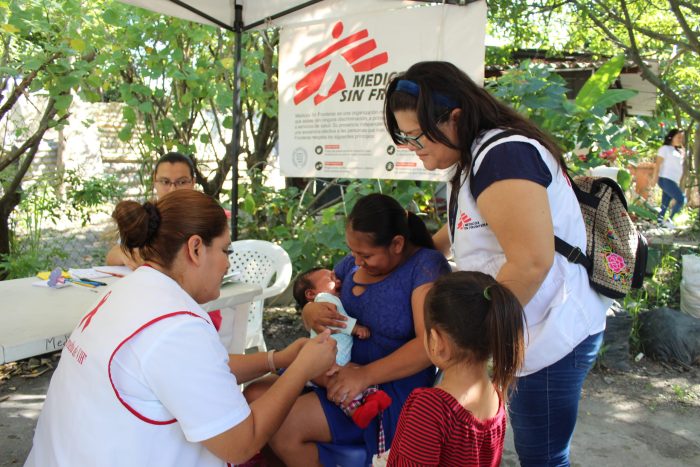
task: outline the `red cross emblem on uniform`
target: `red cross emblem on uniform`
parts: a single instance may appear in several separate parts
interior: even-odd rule
[[[110,291],[102,298],[95,308],[83,317],[78,326],[82,326],[81,332],[85,330],[90,323],[92,318],[96,313],[100,307],[104,304],[112,292]]]

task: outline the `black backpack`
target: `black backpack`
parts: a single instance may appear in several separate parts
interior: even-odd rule
[[[581,209],[586,230],[586,253],[555,236],[555,250],[570,262],[582,265],[587,271],[591,287],[599,293],[610,298],[623,298],[632,289],[641,288],[646,270],[648,245],[646,239],[636,228],[629,215],[624,193],[616,181],[606,177],[577,176],[572,179],[566,172]],[[481,144],[479,150],[473,155],[472,166],[483,150],[496,141],[519,134],[510,131],[503,131]],[[456,218],[456,196],[450,196],[450,204],[451,234],[454,239],[454,223],[452,219]]]

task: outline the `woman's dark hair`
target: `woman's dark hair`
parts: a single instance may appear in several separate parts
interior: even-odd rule
[[[311,274],[324,268],[320,267],[314,267],[304,272],[299,274],[295,280],[293,286],[293,296],[297,304],[297,306],[300,310],[308,301],[305,296],[305,292],[313,287],[313,285],[309,278]]]
[[[471,271],[461,271],[444,275],[438,278],[426,296],[424,320],[427,335],[434,327],[449,336],[456,346],[455,359],[476,363],[486,362],[491,355],[493,359],[492,380],[502,400],[515,379],[517,371],[521,368],[524,358],[524,313],[521,304],[511,291],[487,274]]]
[[[146,261],[152,261],[167,268],[171,267],[178,252],[191,236],[198,235],[202,238],[205,245],[210,245],[213,239],[223,234],[227,226],[227,220],[224,211],[213,198],[195,190],[176,190],[164,196],[159,200],[142,204],[132,201],[122,201],[116,207],[112,215],[117,223],[123,251],[130,254],[136,249],[141,257]]]
[[[683,133],[683,131],[684,130],[675,128],[670,130],[669,131],[665,137],[663,143],[663,145],[672,145],[672,141],[675,136],[679,133]]]
[[[399,144],[394,135],[400,130],[393,112],[409,110],[416,112],[421,129],[429,140],[440,143],[460,151],[461,155],[457,170],[452,180],[453,189],[459,187],[461,174],[470,169],[472,159],[471,144],[486,131],[501,128],[510,130],[539,142],[557,159],[562,170],[566,167],[561,150],[550,136],[541,130],[532,122],[507,105],[499,101],[483,88],[478,86],[468,75],[449,62],[435,61],[427,61],[414,64],[405,72],[397,75],[388,83],[384,109],[385,126],[396,144]],[[459,140],[457,145],[453,144],[439,128],[438,124],[446,120],[450,111],[456,108],[461,109],[461,115],[458,121],[457,131]],[[402,80],[408,80],[416,84],[418,88],[417,94],[397,90],[397,84]]]
[[[353,230],[369,234],[372,238],[376,246],[388,247],[395,236],[400,235],[414,245],[431,249],[435,248],[432,238],[423,221],[415,214],[407,211],[393,198],[386,195],[375,193],[363,197],[358,200],[348,216],[347,223]]]
[[[190,175],[194,180],[195,176],[195,169],[194,164],[191,158],[181,153],[177,152],[168,152],[159,159],[154,167],[153,176],[157,174],[158,167],[163,163],[183,163],[187,165],[190,171]]]

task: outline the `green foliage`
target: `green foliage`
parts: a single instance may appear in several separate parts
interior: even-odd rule
[[[12,253],[7,255],[0,255],[0,271],[7,274],[6,279],[12,279],[30,277],[36,275],[37,272],[52,269],[58,260],[65,259],[68,255],[63,249],[58,246],[38,246],[29,242],[23,241],[17,241],[12,243]]]
[[[674,309],[680,309],[680,284],[682,277],[682,271],[681,262],[678,258],[679,252],[672,247],[662,251],[650,249],[649,262],[654,261],[656,253],[660,254],[659,262],[654,268],[651,277],[646,277],[642,288],[638,290],[633,290],[625,298],[623,302],[623,308],[629,312],[633,319],[632,332],[630,337],[632,345],[637,349],[639,348],[639,339],[638,335],[639,323],[639,314],[644,311],[648,311],[661,307],[668,307]]]
[[[585,84],[575,102],[570,102],[566,96],[567,89],[564,79],[543,65],[525,61],[517,68],[510,71],[498,80],[488,83],[488,88],[497,97],[513,106],[517,110],[523,113],[555,137],[564,151],[572,151],[578,148],[608,149],[623,142],[627,134],[614,115],[606,112],[608,108],[606,103],[615,101],[622,96],[609,89],[612,71],[610,66],[603,66],[604,71],[601,75],[593,74]]]
[[[580,112],[584,112],[589,111],[599,116],[604,114],[609,108],[618,103],[626,100],[637,94],[637,91],[629,90],[609,89],[618,77],[624,64],[625,58],[622,54],[611,59],[605,63],[597,70],[593,74],[585,83],[575,98],[575,103]]]
[[[196,181],[209,194],[217,196],[231,167],[232,155],[230,116],[233,92],[233,35],[213,27],[161,16],[117,2],[97,0],[82,2],[75,0],[0,1],[0,88],[14,81],[17,94],[27,96],[40,115],[44,111],[49,118],[44,128],[37,131],[33,120],[4,131],[0,148],[0,204],[3,212],[12,212],[19,197],[15,196],[33,156],[28,149],[16,155],[10,151],[34,135],[40,139],[46,129],[66,124],[74,94],[87,101],[114,100],[124,102],[123,117],[125,124],[117,136],[123,141],[134,142],[146,169],[151,167],[154,160],[170,149],[197,156],[205,151],[215,156],[214,165],[197,164]],[[242,105],[245,127],[242,148],[250,166],[264,167],[271,148],[276,142],[276,59],[277,31],[245,34],[242,72]],[[116,180],[94,183],[73,177],[68,184],[73,189],[63,208],[77,212],[84,225],[101,202],[118,194]],[[5,234],[0,240],[0,252],[10,252],[10,239]],[[137,173],[141,183],[150,189],[150,171]],[[9,113],[0,115],[0,126],[7,124]],[[255,147],[247,146],[251,138],[256,141]],[[20,254],[15,241],[13,255]]]
[[[122,114],[125,124],[118,136],[123,141],[136,141],[142,160],[152,162],[168,151],[175,150],[192,156],[196,164],[196,179],[206,193],[218,197],[231,166],[232,149],[233,58],[234,36],[217,28],[152,13],[113,1],[101,15],[106,25],[106,35],[112,45],[100,71],[106,79],[104,86],[118,89],[118,100],[126,104]],[[240,149],[247,159],[247,167],[265,168],[270,150],[276,141],[277,128],[276,61],[278,31],[270,30],[245,34],[243,40],[243,61],[241,69],[241,108],[244,126]],[[210,165],[200,164],[203,152],[213,156],[216,162]],[[256,141],[255,147],[248,146],[250,138]]]
[[[631,184],[632,180],[631,174],[626,170],[619,170],[617,176],[617,181],[621,188],[626,191],[626,190],[630,189]]]
[[[3,31],[0,41],[0,86],[3,90],[0,109],[0,200],[0,253],[13,255],[18,261],[12,262],[12,257],[5,256],[4,261],[17,264],[35,257],[33,246],[27,250],[11,235],[9,218],[22,198],[27,202],[26,194],[22,194],[22,184],[45,132],[51,128],[61,129],[70,115],[69,109],[74,93],[89,101],[99,99],[90,88],[90,81],[95,82],[96,51],[104,45],[104,41],[99,39],[102,30],[96,13],[102,10],[102,1],[96,0],[86,4],[76,0],[12,0],[0,2],[0,27]],[[43,194],[35,195],[36,204],[25,218],[30,233],[35,236],[39,230],[37,212],[44,210],[48,213],[38,215],[52,217],[58,212],[50,210],[54,199],[45,189]],[[21,114],[17,109],[20,102],[30,104],[25,106],[36,112],[36,116]],[[30,237],[29,242],[34,245],[38,239]]]
[[[671,252],[667,252],[662,256],[651,277],[646,279],[643,290],[645,293],[645,308],[650,309],[661,307],[667,307],[679,309],[680,301],[681,261]]]
[[[342,204],[337,204],[314,214],[308,215],[315,198],[294,187],[276,190],[263,186],[258,186],[253,189],[253,185],[241,184],[239,188],[244,200],[239,211],[240,238],[256,238],[280,242],[290,256],[296,271],[304,270],[316,265],[331,265],[342,256],[344,245],[344,213]]]
[[[75,217],[80,217],[83,226],[87,225],[91,220],[91,216],[97,212],[104,212],[105,205],[110,205],[122,199],[127,188],[120,182],[116,176],[110,175],[104,175],[92,177],[85,179],[77,170],[68,170],[64,176],[64,182],[67,186],[65,198],[70,204]]]
[[[50,177],[42,177],[22,193],[22,200],[14,214],[13,232],[21,231],[25,234],[20,237],[16,235],[11,238],[11,253],[4,255],[0,258],[0,272],[7,273],[9,279],[30,276],[41,270],[49,268],[53,260],[62,255],[58,248],[51,245],[47,245],[42,242],[42,232],[48,223],[55,224],[60,218],[63,208],[56,185]]]
[[[3,59],[0,74],[1,79],[32,76],[36,74],[31,83],[31,91],[40,91],[45,95],[54,99],[58,110],[57,123],[65,115],[72,100],[71,91],[78,92],[83,97],[89,100],[91,96],[82,93],[83,89],[81,85],[90,74],[94,66],[92,62],[95,47],[99,45],[91,39],[99,27],[94,12],[101,6],[101,2],[95,1],[88,6],[77,0],[24,0],[0,2],[0,24],[6,35],[0,44]]]
[[[688,222],[689,227],[690,225],[690,230],[697,235],[700,230],[700,212],[697,210],[688,210],[689,217]]]
[[[658,215],[656,211],[644,198],[640,197],[636,197],[628,202],[628,211],[638,219],[644,219],[649,221],[656,222]]]
[[[629,132],[623,133],[615,131],[614,125],[594,125],[590,134],[600,136],[594,145],[586,144],[586,136],[579,131],[571,133],[552,131],[567,150],[577,147],[594,149],[582,161],[572,160],[573,170],[581,170],[591,166],[610,163],[597,157],[599,152],[624,145],[637,151],[639,159],[652,159],[668,127],[693,128],[700,119],[700,11],[695,2],[658,0],[623,1],[611,0],[575,0],[564,2],[552,0],[533,0],[526,2],[514,2],[507,0],[489,0],[489,33],[507,45],[497,52],[487,53],[487,63],[511,64],[509,51],[533,48],[551,55],[559,56],[583,52],[581,61],[596,61],[605,56],[625,57],[628,65],[632,65],[642,73],[642,78],[658,89],[656,112],[657,118],[627,118],[624,123]],[[618,91],[613,90],[599,102],[622,99]],[[576,100],[580,103],[589,93],[583,91]],[[561,137],[569,137],[574,144],[569,146]],[[697,156],[691,166],[697,165]]]
[[[649,66],[652,60],[658,60],[658,71],[652,66],[646,79],[660,90],[659,113],[674,115],[679,121],[684,113],[695,120],[700,120],[700,94],[698,86],[700,82],[700,54],[698,50],[700,14],[695,2],[659,0],[622,1],[612,0],[575,0],[564,2],[553,0],[531,0],[527,2],[515,2],[508,0],[489,0],[489,32],[512,50],[533,48],[548,51],[553,55],[571,52],[584,52],[590,54],[590,61],[602,56],[625,55],[628,61],[634,61],[637,66]]]
[[[64,211],[64,207],[60,197],[58,187],[55,179],[49,174],[38,179],[25,190],[22,195],[22,200],[14,220],[21,230],[27,233],[27,238],[32,244],[39,245],[41,237],[41,232],[48,223],[56,224]]]
[[[573,102],[566,98],[567,88],[564,79],[543,65],[526,61],[500,78],[487,83],[487,87],[494,95],[525,115],[554,137],[567,155],[569,168],[576,174],[589,168],[605,165],[619,168],[618,181],[625,190],[631,186],[631,176],[626,167],[654,154],[662,137],[663,124],[656,119],[628,118],[621,123],[616,115],[610,112],[610,106],[629,98],[636,91],[624,92],[610,87],[616,79],[623,62],[622,57],[615,57],[606,63],[588,79]]]
[[[8,273],[8,278],[29,277],[41,270],[51,269],[56,262],[67,257],[64,247],[46,240],[46,228],[55,226],[63,219],[70,220],[81,219],[83,227],[89,223],[91,215],[104,209],[123,197],[124,190],[113,176],[98,176],[85,179],[76,171],[68,171],[63,181],[53,174],[40,177],[32,183],[22,192],[22,199],[12,217],[12,231],[16,234],[11,238],[9,254],[3,255],[0,261],[0,272]]]

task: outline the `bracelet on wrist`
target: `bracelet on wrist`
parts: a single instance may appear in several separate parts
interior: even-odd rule
[[[274,354],[275,350],[274,349],[267,351],[267,356],[268,368],[270,372],[274,372],[276,371],[276,367],[274,363]]]

